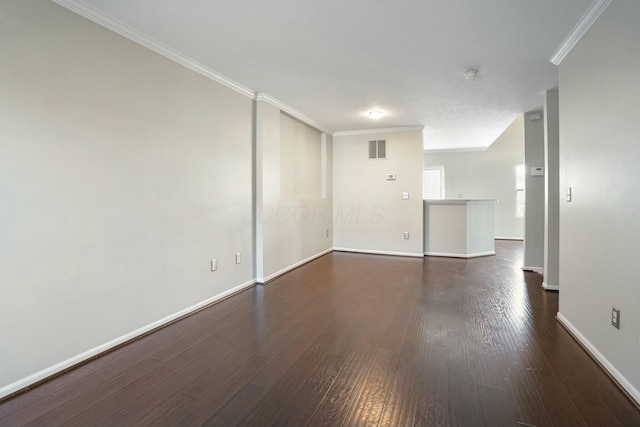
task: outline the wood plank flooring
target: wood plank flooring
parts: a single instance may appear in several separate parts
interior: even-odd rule
[[[262,287],[252,288],[40,386],[0,405],[0,426],[234,426],[640,426],[640,412],[634,406],[555,320],[559,294],[542,290],[539,275],[522,272],[522,242],[497,241],[497,256],[468,260],[441,258],[418,259],[333,252],[289,273]]]

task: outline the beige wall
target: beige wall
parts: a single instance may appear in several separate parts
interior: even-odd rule
[[[258,101],[257,110],[257,207],[257,259],[256,274],[258,282],[264,282],[290,268],[329,250],[332,246],[332,142],[332,138],[283,114],[278,108],[264,101]]]
[[[543,110],[525,113],[525,180],[526,194],[523,269],[534,271],[542,274],[544,270],[544,238],[545,202],[545,176],[531,176],[531,167],[544,167],[545,162],[544,155],[544,140],[545,134]]]
[[[323,150],[320,132],[286,115],[280,113],[280,191],[281,199],[285,200],[302,199],[322,199],[322,162]]]
[[[545,206],[544,229],[544,277],[543,288],[548,289],[558,289],[559,285],[559,205],[560,201],[559,184],[559,135],[558,88],[545,92],[544,115],[545,132],[544,147],[545,169]]]
[[[403,132],[401,133],[376,134],[349,136],[335,136],[334,141],[334,246],[341,249],[404,254],[413,254],[421,256],[423,252],[422,185],[422,166],[423,144],[421,132]],[[387,140],[387,160],[368,159],[368,140]],[[397,179],[393,181],[386,181],[387,174],[396,174]],[[402,192],[409,192],[410,200],[402,200]],[[410,239],[404,240],[404,232],[409,232]]]
[[[95,349],[182,310],[241,285],[252,283],[252,100],[230,90],[45,0],[7,0],[0,3],[0,178],[0,395],[8,393],[36,374]],[[218,272],[210,272],[210,259],[218,258]],[[236,251],[244,255],[241,265],[233,263]]]
[[[516,238],[523,238],[524,219],[515,217],[515,167],[524,163],[524,131],[523,116],[518,116],[486,151],[448,152],[434,152],[426,151],[424,155],[424,167],[435,166],[444,166],[445,186],[445,197],[449,199],[461,198],[470,199],[498,199],[495,205],[495,233],[497,237]]]
[[[573,188],[573,201],[569,204],[564,197],[560,201],[560,317],[570,324],[586,346],[600,356],[600,360],[636,399],[640,402],[640,285],[640,271],[637,267],[640,244],[640,130],[638,123],[640,87],[633,71],[640,68],[638,49],[640,45],[640,3],[635,0],[615,0],[605,11],[559,66],[560,160],[560,195],[564,196],[568,187]],[[621,310],[621,330],[611,327],[611,311],[613,306]]]

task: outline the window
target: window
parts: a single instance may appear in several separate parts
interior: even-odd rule
[[[433,200],[434,199],[442,199],[445,197],[444,184],[444,167],[440,166],[426,167],[423,172],[423,199]]]
[[[525,212],[525,165],[519,165],[515,167],[516,187],[516,195],[515,212],[516,218],[524,218]]]

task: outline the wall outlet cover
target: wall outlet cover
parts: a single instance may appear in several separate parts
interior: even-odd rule
[[[614,327],[618,329],[620,329],[620,310],[615,308],[612,308],[612,315],[611,322]]]

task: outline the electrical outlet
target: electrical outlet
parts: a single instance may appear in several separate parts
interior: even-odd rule
[[[211,270],[212,272],[217,270],[217,259],[212,259],[211,262]]]
[[[404,232],[404,239],[409,239],[409,232]]]
[[[326,233],[326,237],[329,237],[329,231],[327,228]]]
[[[572,188],[570,187],[568,187],[566,197],[566,201],[568,202],[572,202]]]
[[[235,260],[236,264],[240,264],[241,262],[241,255],[240,253],[236,253],[235,256]]]
[[[611,322],[614,327],[618,329],[620,329],[620,310],[615,308],[612,308],[612,313]]]
[[[404,200],[408,200],[409,198],[409,192],[403,192],[402,195],[402,199]]]

